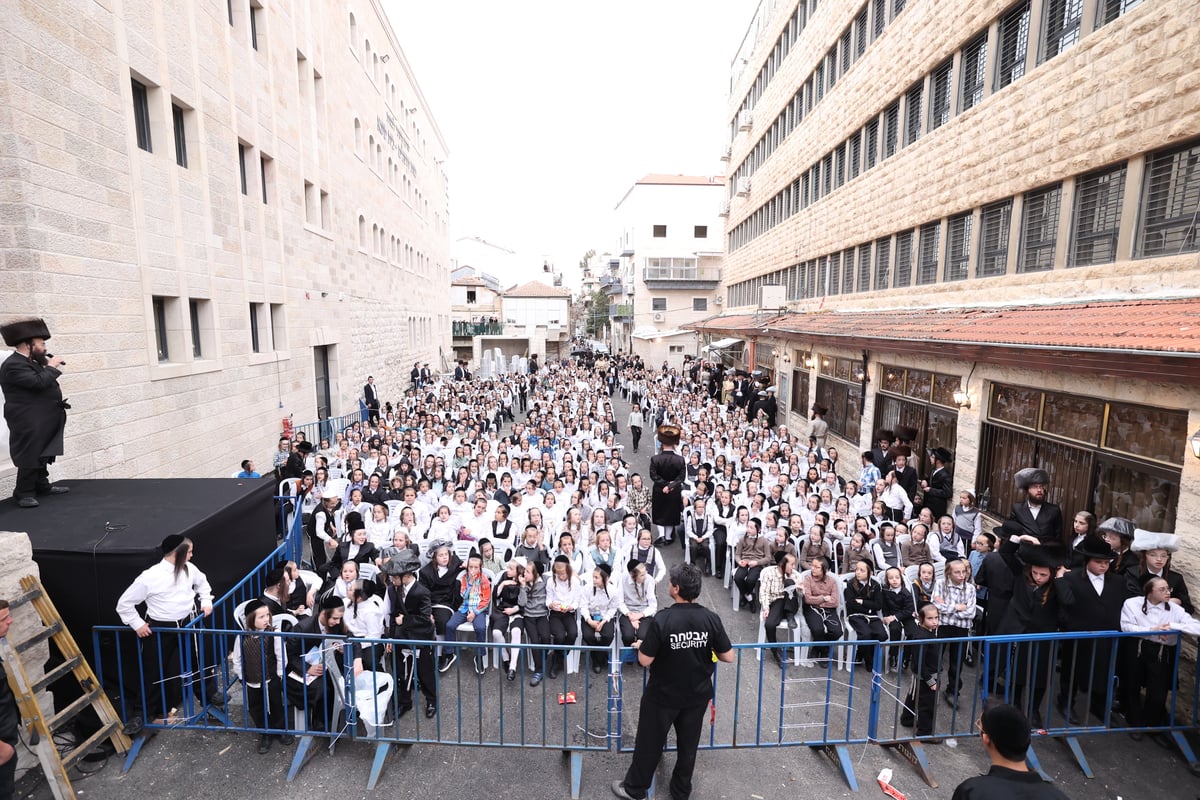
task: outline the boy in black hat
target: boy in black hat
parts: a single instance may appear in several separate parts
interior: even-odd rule
[[[68,486],[51,486],[48,477],[48,465],[64,452],[63,439],[68,405],[64,400],[58,382],[64,362],[62,358],[48,354],[45,343],[51,336],[45,321],[39,318],[13,322],[0,327],[5,344],[15,350],[0,366],[0,385],[5,399],[4,416],[9,432],[9,453],[17,472],[13,494],[20,508],[34,508],[40,504],[36,497],[69,492]]]
[[[432,600],[429,590],[416,578],[421,565],[418,557],[409,550],[402,550],[387,562],[384,569],[388,577],[388,587],[385,600],[385,614],[387,637],[395,639],[433,642],[436,638],[432,612]],[[437,714],[437,696],[435,658],[432,646],[398,645],[402,661],[401,675],[403,683],[396,691],[397,705],[397,718],[404,716],[413,706],[414,693],[413,678],[415,672],[426,701],[425,716],[430,719]]]

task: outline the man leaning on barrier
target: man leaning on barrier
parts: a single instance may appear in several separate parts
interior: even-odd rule
[[[651,671],[641,702],[634,754],[625,778],[612,783],[612,793],[624,800],[641,800],[645,798],[663,751],[669,730],[673,727],[676,735],[677,759],[670,783],[670,795],[673,800],[685,800],[691,795],[693,771],[705,712],[714,695],[712,680],[716,661],[732,663],[735,659],[730,641],[719,616],[696,602],[701,590],[702,574],[695,565],[679,564],[670,569],[669,592],[674,604],[658,612],[641,631],[641,641],[636,643],[639,663]]]

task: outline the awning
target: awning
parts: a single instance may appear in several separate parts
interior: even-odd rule
[[[713,342],[701,349],[705,352],[713,350],[722,350],[727,349],[735,345],[742,343],[744,340],[740,338],[731,337],[721,339]]]
[[[690,330],[676,329],[661,331],[649,329],[640,329],[631,334],[632,338],[643,340],[650,340],[660,338],[672,337],[680,335],[693,334],[696,332]]]

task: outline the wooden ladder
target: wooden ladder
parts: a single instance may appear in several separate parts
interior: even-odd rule
[[[31,748],[35,750],[56,800],[72,800],[76,797],[67,771],[107,738],[119,754],[127,753],[132,745],[121,722],[96,676],[39,580],[33,576],[25,576],[19,580],[23,595],[11,603],[12,609],[28,603],[36,610],[44,628],[35,635],[15,645],[0,639],[0,654],[6,666],[10,685],[17,700],[21,716],[31,730]],[[36,694],[67,675],[75,676],[83,695],[51,717],[44,716]],[[99,730],[65,754],[60,754],[53,737],[88,707],[93,708],[101,723]],[[31,681],[21,656],[48,639],[55,643],[64,661],[36,681]]]

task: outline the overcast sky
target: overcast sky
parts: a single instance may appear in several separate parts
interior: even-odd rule
[[[451,254],[459,237],[477,237],[518,252],[529,273],[472,263],[496,274],[505,286],[540,276],[542,259],[549,256],[573,288],[578,286],[577,262],[588,249],[611,250],[620,232],[613,228],[612,210],[632,183],[647,173],[724,174],[719,157],[727,143],[726,108],[731,62],[751,19],[758,0],[614,0],[586,5],[562,0],[446,0],[439,2],[384,0],[389,18],[449,147]],[[467,260],[477,261],[478,246]]]

